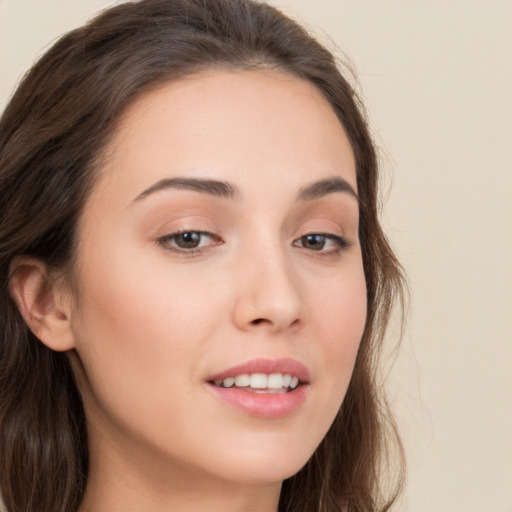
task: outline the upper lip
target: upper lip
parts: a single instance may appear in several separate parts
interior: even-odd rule
[[[303,364],[293,359],[289,358],[270,359],[264,358],[257,358],[231,367],[209,377],[206,381],[214,381],[223,380],[226,378],[244,374],[262,373],[267,374],[277,374],[275,373],[288,374],[298,377],[302,383],[309,382],[310,376],[308,368]]]

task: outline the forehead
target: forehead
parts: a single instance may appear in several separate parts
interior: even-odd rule
[[[222,71],[216,70],[190,76],[167,84],[140,97],[127,109],[117,128],[109,153],[108,163],[103,174],[104,187],[114,187],[136,195],[156,181],[186,174],[192,177],[214,177],[236,182],[241,188],[252,190],[258,185],[298,188],[307,182],[333,175],[340,175],[356,189],[355,165],[352,150],[343,128],[332,108],[317,88],[308,82],[288,74],[269,71]]]

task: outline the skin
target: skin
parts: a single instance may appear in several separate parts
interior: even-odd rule
[[[138,99],[125,113],[109,150],[108,159],[81,216],[75,279],[79,296],[54,288],[55,309],[60,311],[61,325],[59,333],[40,336],[52,348],[69,351],[84,400],[91,453],[90,478],[80,512],[155,511],[276,511],[282,480],[296,473],[313,453],[330,426],[342,402],[349,382],[366,317],[366,291],[358,233],[358,202],[349,192],[335,191],[310,200],[296,199],[302,189],[315,181],[339,176],[357,190],[353,153],[340,122],[320,92],[308,83],[282,73],[255,71],[213,71],[173,82]],[[227,368],[260,357],[294,359],[309,367],[310,383],[305,402],[289,416],[271,419],[251,416],[223,402],[207,389],[206,378]],[[191,190],[166,188],[135,199],[160,180],[178,177],[204,178],[229,182],[239,190],[234,199]],[[176,252],[176,238],[162,238],[178,230],[212,232],[214,236],[203,236],[199,252]],[[327,237],[325,246],[304,246],[302,237],[317,232],[345,238],[350,244],[341,251],[335,240]]]

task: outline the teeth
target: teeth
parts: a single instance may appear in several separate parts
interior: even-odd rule
[[[249,374],[244,374],[235,377],[235,383],[237,387],[245,387],[250,386],[250,378]]]
[[[267,383],[267,387],[273,389],[279,389],[283,387],[283,381],[284,379],[282,374],[272,374],[268,376]]]
[[[295,389],[299,383],[299,378],[290,374],[274,373],[276,374],[253,373],[255,374],[243,374],[232,377],[228,377],[222,380],[215,380],[214,382],[215,386],[219,387],[230,388],[234,386],[241,388],[252,388],[256,390],[279,390],[285,388]]]
[[[235,378],[233,377],[228,377],[223,380],[223,387],[227,388],[232,387],[235,383]]]
[[[256,374],[251,374],[250,379],[250,387],[257,389],[262,389],[267,388],[267,384],[268,378],[266,374],[254,373]]]

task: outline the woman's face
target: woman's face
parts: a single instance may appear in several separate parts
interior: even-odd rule
[[[144,96],[129,108],[108,151],[108,158],[81,216],[76,273],[78,287],[77,308],[71,319],[74,343],[80,364],[75,363],[87,415],[93,465],[99,457],[148,473],[189,475],[241,482],[275,483],[297,472],[306,462],[328,430],[342,402],[349,382],[366,318],[366,291],[358,233],[358,209],[354,158],[347,138],[331,107],[311,84],[285,74],[251,71],[215,71],[173,82]]]

